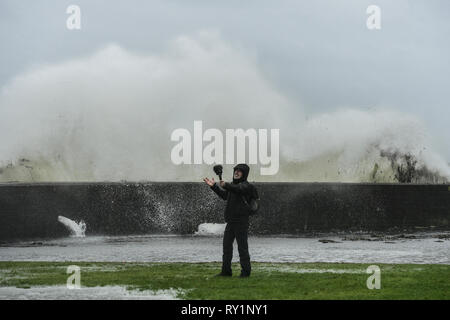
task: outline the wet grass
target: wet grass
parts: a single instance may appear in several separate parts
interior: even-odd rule
[[[220,263],[124,263],[40,262],[0,262],[0,286],[12,286],[26,288],[36,286],[65,285],[69,276],[66,272],[68,265],[78,265],[81,269],[81,285],[87,287],[113,285],[121,285],[131,289],[147,289],[154,290],[175,288],[183,290],[178,297],[185,299],[450,299],[450,265],[430,265],[404,264],[398,265],[378,264],[381,270],[381,289],[368,290],[366,284],[367,278],[371,275],[364,272],[370,264],[316,263],[253,263],[253,272],[250,278],[242,279],[237,277],[239,268],[238,264],[233,265],[236,275],[230,278],[213,277],[220,269]]]

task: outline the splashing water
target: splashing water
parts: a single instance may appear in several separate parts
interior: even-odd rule
[[[174,144],[170,139],[171,132],[179,127],[192,130],[193,120],[202,120],[206,128],[217,128],[223,132],[228,128],[280,128],[280,171],[275,176],[256,176],[260,166],[253,165],[250,180],[270,181],[396,182],[397,167],[403,165],[384,155],[398,154],[397,160],[401,161],[403,155],[410,155],[422,175],[413,182],[438,182],[450,180],[450,167],[443,158],[433,150],[433,142],[422,122],[412,115],[386,110],[362,111],[349,108],[305,118],[302,108],[293,103],[266,80],[255,62],[243,52],[226,44],[218,35],[210,32],[202,32],[192,37],[182,36],[177,38],[166,51],[158,54],[140,55],[131,53],[116,45],[111,45],[88,57],[35,68],[13,79],[0,93],[0,181],[118,181],[122,180],[185,181],[200,181],[200,177],[211,174],[211,167],[207,165],[174,165],[170,159],[170,152]],[[225,165],[225,175],[232,170]]]
[[[63,216],[58,216],[58,221],[62,223],[71,233],[72,238],[73,237],[85,237],[86,225],[84,221],[82,220],[78,223],[74,221]]]
[[[223,235],[225,230],[226,224],[214,223],[203,223],[198,226],[198,231],[195,232],[195,235],[204,236],[210,236],[214,235],[219,236]]]

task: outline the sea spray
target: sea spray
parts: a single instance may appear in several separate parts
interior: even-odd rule
[[[62,223],[71,233],[71,236],[76,237],[85,237],[86,225],[84,221],[76,222],[63,216],[58,216],[58,221]]]
[[[175,39],[168,50],[157,54],[134,54],[116,45],[111,45],[88,57],[35,68],[13,79],[0,93],[0,182],[11,181],[37,182],[42,181],[143,181],[198,181],[212,171],[209,165],[174,165],[170,158],[172,145],[169,135],[177,128],[190,127],[195,120],[202,120],[206,127],[221,129],[280,128],[280,170],[274,176],[261,176],[259,165],[252,166],[250,179],[261,181],[396,182],[397,167],[386,154],[411,155],[416,163],[418,173],[427,172],[426,176],[416,176],[414,182],[442,182],[450,178],[450,168],[441,156],[433,151],[433,141],[420,120],[411,115],[380,109],[362,111],[349,108],[305,118],[301,107],[294,104],[266,80],[255,62],[243,52],[228,45],[215,33],[202,32],[192,37],[182,36]],[[231,165],[224,167],[225,172],[231,172]]]

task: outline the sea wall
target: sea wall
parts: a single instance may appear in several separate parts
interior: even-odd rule
[[[159,233],[193,234],[200,223],[209,222],[222,223],[225,201],[219,199],[204,183],[164,182],[146,183],[70,183],[0,184],[0,240],[26,239],[68,236],[68,232],[56,218],[61,215],[76,221],[83,220],[87,223],[86,235],[111,235]],[[316,232],[363,230],[370,231],[395,229],[431,227],[450,229],[450,185],[327,183],[256,183],[261,199],[261,209],[257,216],[251,217],[251,233],[256,234],[296,234]]]

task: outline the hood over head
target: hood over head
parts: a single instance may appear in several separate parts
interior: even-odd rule
[[[246,164],[237,164],[233,169],[233,173],[234,175],[234,171],[238,170],[242,171],[243,175],[240,179],[234,179],[233,177],[233,183],[239,183],[247,180],[248,174],[249,176],[250,167]]]

